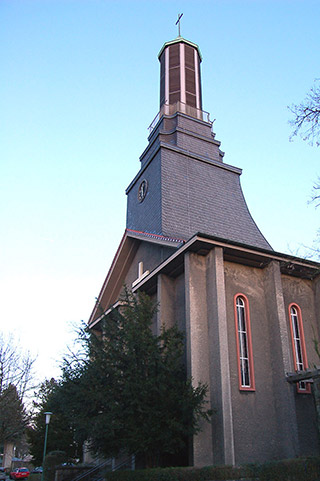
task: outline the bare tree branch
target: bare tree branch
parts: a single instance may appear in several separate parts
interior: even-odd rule
[[[312,190],[311,198],[310,203],[315,203],[315,207],[319,207],[320,203],[320,175],[317,180],[314,184]]]
[[[31,382],[33,374],[33,366],[35,359],[31,357],[30,352],[23,352],[22,350],[11,335],[6,338],[1,332],[0,335],[0,394],[11,385],[14,385],[20,398],[23,399],[28,389],[31,388]]]
[[[319,79],[316,79],[313,87],[311,88],[304,101],[299,104],[294,104],[288,107],[290,111],[294,114],[294,118],[288,122],[293,128],[293,132],[290,138],[291,139],[299,134],[304,140],[309,142],[310,145],[320,145],[320,86]]]

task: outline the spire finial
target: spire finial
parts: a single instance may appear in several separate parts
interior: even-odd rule
[[[179,38],[181,36],[180,31],[180,22],[183,15],[183,13],[179,14],[178,13],[178,18],[175,24],[176,25],[178,25],[178,34]]]

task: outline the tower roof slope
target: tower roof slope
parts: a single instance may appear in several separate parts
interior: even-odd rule
[[[176,237],[189,238],[197,232],[203,232],[207,234],[266,249],[273,249],[260,231],[250,213],[241,188],[240,179],[241,170],[215,160],[211,161],[174,150],[169,146],[163,151],[161,172],[162,176],[162,227],[164,235],[172,235]]]
[[[201,62],[202,60],[202,55],[199,47],[197,44],[186,39],[181,36],[179,36],[174,39],[170,41],[164,43],[162,47],[159,52],[158,57],[159,58],[166,47],[179,43],[184,43],[196,49],[198,52],[200,59]]]

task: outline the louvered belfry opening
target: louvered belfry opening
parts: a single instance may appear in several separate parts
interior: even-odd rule
[[[191,106],[197,108],[196,101],[196,75],[195,66],[194,49],[186,44],[185,46],[185,61],[186,95],[186,103]]]
[[[180,37],[165,44],[161,50],[159,55],[160,67],[160,110],[165,106],[171,106],[169,110],[171,113],[175,110],[172,106],[177,106],[176,110],[182,110],[184,105],[195,109],[202,110],[201,85],[200,69],[201,55],[198,46]]]
[[[180,45],[176,44],[169,47],[169,104],[171,105],[176,102],[181,101],[181,91],[180,68]]]

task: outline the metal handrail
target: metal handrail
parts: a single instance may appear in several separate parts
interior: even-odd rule
[[[116,465],[112,468],[112,471],[116,471],[120,469],[122,467],[127,464],[129,464],[129,462],[131,462],[131,466],[133,465],[132,458],[132,457],[136,455],[132,455],[120,463]],[[134,470],[134,468],[130,468],[133,470]]]
[[[104,467],[111,464],[110,462],[110,458],[105,461],[101,463],[98,465],[94,466],[71,480],[74,481],[79,481],[87,477],[88,475],[93,474],[97,472]],[[120,469],[129,462],[131,461],[131,466],[132,464],[132,456],[135,456],[133,455],[130,456],[123,461],[114,466],[112,466],[111,471],[116,471]]]
[[[107,460],[103,462],[98,465],[94,466],[86,471],[84,472],[72,479],[72,481],[79,481],[84,478],[90,474],[94,474],[93,473],[98,471],[102,468],[108,464],[110,464],[110,459]]]
[[[193,117],[212,124],[209,112],[204,111],[191,106],[182,102],[178,101],[173,104],[166,104],[168,103],[163,104],[160,110],[155,117],[151,123],[148,128],[150,135],[162,116],[165,115],[171,116],[178,112],[184,113],[189,116]]]

